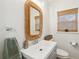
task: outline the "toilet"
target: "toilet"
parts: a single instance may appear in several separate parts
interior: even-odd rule
[[[69,57],[69,53],[66,51],[62,49],[57,49],[57,59],[71,59]]]

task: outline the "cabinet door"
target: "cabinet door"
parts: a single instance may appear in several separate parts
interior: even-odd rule
[[[56,52],[52,52],[49,57],[49,59],[56,59]]]

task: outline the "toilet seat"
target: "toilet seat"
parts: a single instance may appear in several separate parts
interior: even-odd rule
[[[57,54],[59,57],[68,58],[69,56],[68,52],[65,51],[61,49],[57,49]]]
[[[69,59],[69,56],[64,57],[62,56],[58,56],[59,58],[64,59]]]

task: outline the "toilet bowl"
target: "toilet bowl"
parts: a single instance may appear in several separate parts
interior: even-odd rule
[[[71,59],[69,57],[69,53],[66,51],[61,49],[57,49],[57,58],[60,59]]]

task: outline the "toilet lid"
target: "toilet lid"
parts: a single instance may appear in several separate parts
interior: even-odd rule
[[[65,51],[61,49],[57,49],[57,55],[60,56],[65,57],[69,56],[68,52]]]

